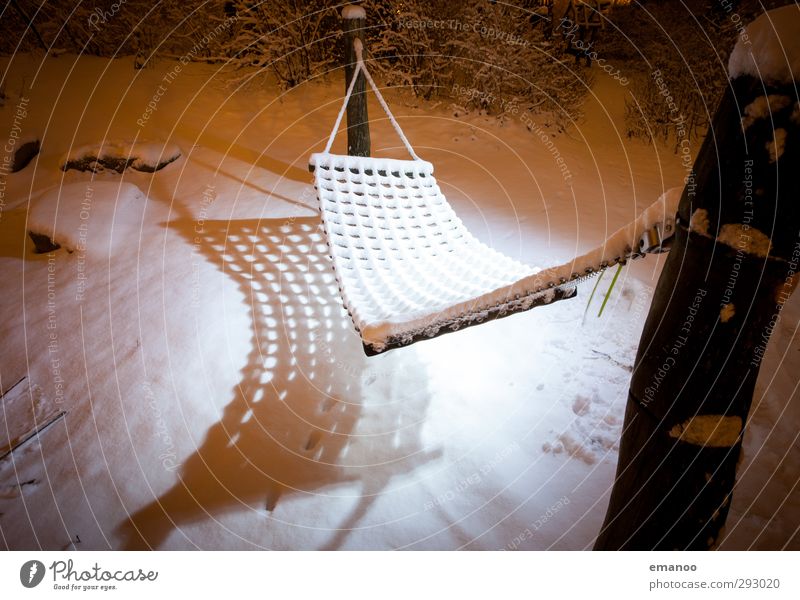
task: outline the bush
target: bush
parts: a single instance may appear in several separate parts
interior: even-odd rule
[[[524,0],[518,5],[488,1],[475,4],[455,3],[449,0],[364,0],[368,15],[365,45],[371,68],[387,85],[399,86],[424,99],[447,98],[470,110],[482,110],[502,117],[522,110],[553,115],[553,120],[565,126],[579,117],[590,79],[588,70],[578,66],[561,44],[549,39],[551,31],[543,29],[541,15],[535,11],[540,2]],[[96,5],[58,0],[39,10],[39,0],[17,0],[25,16],[7,6],[8,29],[23,33],[29,17],[44,44],[30,31],[21,38],[22,51],[51,46],[72,52],[108,56],[134,55],[136,67],[145,66],[152,56],[185,57],[196,60],[227,62],[235,68],[246,68],[245,74],[232,80],[251,79],[261,73],[269,74],[286,89],[336,68],[342,60],[340,2],[332,0],[266,2],[255,0],[165,0],[155,3],[145,0],[107,0]],[[0,52],[13,53],[20,39],[8,36],[0,40]]]
[[[217,48],[221,55],[236,68],[253,67],[272,73],[282,87],[290,88],[325,72],[339,62],[336,41],[339,32],[340,19],[335,7],[338,3],[327,0],[310,3],[299,0],[288,0],[281,2],[255,2],[251,0],[236,0],[225,3],[225,11],[236,20],[230,37]]]
[[[0,54],[10,55],[19,52],[39,52],[45,49],[108,57],[135,56],[138,65],[143,67],[153,55],[180,56],[196,46],[205,34],[210,20],[222,14],[222,4],[218,1],[189,3],[177,0],[162,0],[155,2],[148,0],[107,0],[94,3],[79,3],[63,0],[42,3],[38,0],[18,0],[7,5],[3,14],[3,24],[7,31],[14,34],[0,37]],[[210,54],[210,46],[203,54]]]
[[[651,140],[674,141],[676,153],[681,139],[693,140],[703,137],[727,82],[727,60],[741,28],[764,10],[758,0],[731,1],[728,7],[717,1],[672,2],[667,0],[651,0],[615,8],[606,34],[599,44],[600,50],[611,59],[623,63],[635,72],[631,78],[631,98],[626,101],[625,122],[628,136]],[[763,2],[767,9],[786,2]]]
[[[379,0],[368,0],[365,4],[375,25],[370,30],[368,44],[376,67],[387,84],[405,86],[418,96],[428,99],[436,97],[450,98],[466,109],[479,110],[502,117],[521,110],[550,113],[562,127],[581,116],[581,107],[590,83],[590,72],[576,65],[572,57],[566,54],[564,47],[550,40],[550,31],[543,28],[537,14],[522,5],[488,2],[476,4],[413,0],[402,2],[402,10],[392,10]]]

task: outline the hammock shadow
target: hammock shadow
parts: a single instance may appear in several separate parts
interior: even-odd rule
[[[248,165],[253,169],[262,169],[270,173],[277,175],[282,179],[307,184],[308,180],[307,169],[291,165],[262,151],[248,147],[238,136],[231,142],[231,137],[217,135],[214,130],[205,128],[201,129],[185,127],[182,131],[183,137],[193,140],[195,144],[201,145],[220,153],[223,157],[236,159],[242,164]]]
[[[289,497],[314,499],[315,510],[322,506],[325,519],[313,514],[309,522],[296,525],[317,529],[316,547],[338,549],[392,480],[441,455],[441,451],[425,449],[420,437],[430,397],[424,388],[413,391],[397,382],[393,368],[424,370],[409,353],[389,370],[367,361],[350,320],[342,308],[325,241],[317,217],[282,220],[205,221],[198,245],[195,220],[171,221],[168,226],[192,241],[203,257],[235,280],[250,309],[252,340],[245,368],[220,421],[210,428],[203,443],[181,466],[179,479],[172,488],[129,518],[121,527],[125,549],[159,548],[173,529],[230,513],[251,512],[262,533],[245,532],[246,540],[256,547],[271,527],[285,527],[298,511],[283,512]],[[243,541],[244,537],[217,521],[222,530]]]
[[[276,185],[270,189],[260,186],[253,182],[254,177],[235,173],[233,169],[229,168],[223,168],[223,165],[215,165],[205,161],[195,156],[189,156],[188,159],[212,172],[225,176],[228,179],[250,188],[261,193],[280,200],[288,204],[310,210],[316,210],[313,206],[281,194],[276,191]],[[287,173],[296,167],[284,166],[283,173]],[[278,180],[291,178],[285,178],[281,175]],[[272,175],[273,171],[267,171]]]

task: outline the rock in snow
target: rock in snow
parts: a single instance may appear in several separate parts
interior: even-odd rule
[[[109,169],[120,173],[129,167],[141,172],[154,172],[160,170],[180,157],[180,149],[174,144],[169,144],[150,142],[104,141],[103,143],[76,148],[62,159],[62,170],[66,171],[72,169],[88,172],[99,172]]]

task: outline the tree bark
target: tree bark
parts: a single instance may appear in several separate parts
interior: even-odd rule
[[[363,74],[360,72],[347,107],[347,154],[353,156],[370,156],[370,138],[367,107],[366,80]],[[363,31],[365,24],[365,18],[343,18],[345,70],[345,93],[349,87],[357,62],[354,42],[358,37],[363,41]]]
[[[706,549],[714,547],[729,510],[744,431],[764,351],[784,304],[796,286],[800,246],[800,120],[796,84],[771,85],[744,75],[730,82],[688,179],[679,207],[676,239],[658,283],[641,338],[628,398],[616,477],[608,511],[594,549]]]

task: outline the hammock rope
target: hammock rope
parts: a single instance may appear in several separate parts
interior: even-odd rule
[[[401,128],[368,70],[363,60],[363,45],[360,39],[356,38],[354,42],[354,47],[357,59],[356,68],[353,73],[352,78],[345,95],[342,106],[338,114],[332,131],[325,148],[324,153],[329,153],[330,151],[353,92],[359,73],[363,73],[370,86],[393,127],[411,156],[415,160],[420,160]]]

